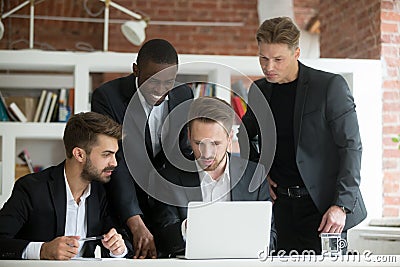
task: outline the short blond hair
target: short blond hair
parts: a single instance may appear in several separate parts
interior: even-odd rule
[[[206,123],[215,122],[220,124],[226,131],[228,135],[230,134],[235,117],[235,113],[231,106],[225,101],[221,99],[214,97],[200,97],[192,101],[189,111],[188,120],[188,126],[190,130],[191,128],[192,122],[196,120]]]
[[[290,49],[294,50],[299,47],[299,43],[300,33],[299,29],[297,27],[289,17],[277,17],[271,19],[265,20],[260,26],[257,31],[256,35],[256,39],[258,43],[276,44],[287,44]]]

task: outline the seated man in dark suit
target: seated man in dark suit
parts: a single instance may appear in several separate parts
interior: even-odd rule
[[[262,166],[231,155],[228,151],[233,137],[232,125],[234,121],[234,112],[229,104],[217,98],[202,97],[193,101],[190,107],[188,122],[188,136],[193,152],[191,161],[184,163],[180,166],[173,166],[169,164],[161,172],[162,178],[156,174],[151,175],[149,189],[153,196],[149,201],[153,216],[153,220],[157,226],[155,233],[158,249],[165,257],[184,248],[184,239],[186,232],[187,204],[191,201],[203,201],[207,202],[218,201],[265,201],[270,200],[265,170]],[[275,247],[276,234],[273,226],[271,232],[270,248],[272,251]],[[207,220],[213,218],[203,218]]]
[[[128,249],[123,238],[115,229],[108,214],[106,195],[102,184],[108,182],[112,173],[116,166],[115,154],[118,149],[118,141],[121,137],[121,126],[107,117],[93,112],[77,114],[71,117],[67,123],[63,137],[66,153],[66,160],[57,166],[50,167],[38,173],[26,175],[16,182],[11,196],[0,211],[0,259],[34,259],[67,260],[76,257],[94,257],[95,246],[102,244],[103,248],[102,256],[123,257],[128,254]],[[83,242],[80,238],[99,236],[100,240]]]
[[[190,87],[184,84],[178,85],[174,83],[178,69],[178,56],[176,50],[168,41],[161,39],[153,39],[148,41],[140,48],[136,61],[132,67],[133,73],[125,77],[118,78],[102,85],[94,91],[92,98],[92,111],[107,115],[117,122],[124,125],[124,141],[117,154],[118,168],[112,175],[113,179],[106,186],[107,193],[113,214],[122,225],[126,225],[132,234],[135,253],[135,258],[155,258],[157,254],[151,229],[151,222],[148,216],[147,193],[143,190],[148,182],[149,171],[163,167],[168,156],[178,154],[168,149],[168,145],[173,149],[179,148],[183,151],[190,150],[187,140],[187,132],[186,127],[179,133],[174,130],[180,128],[180,114],[187,114],[187,110],[175,112],[182,103],[193,98],[193,93]],[[165,140],[161,136],[161,132],[165,133]],[[185,121],[187,117],[183,116],[181,120]],[[170,127],[165,127],[168,121]]]

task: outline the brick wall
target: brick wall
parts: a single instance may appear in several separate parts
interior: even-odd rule
[[[321,34],[320,39],[320,57],[326,58],[380,59],[380,0],[359,0],[355,1],[345,0],[339,0],[335,1],[320,1],[320,11],[319,16],[321,20],[321,25],[320,30]]]
[[[383,92],[383,164],[384,180],[383,184],[384,194],[384,203],[383,216],[400,216],[400,151],[395,143],[391,142],[392,137],[400,134],[400,32],[400,0],[383,0],[381,4],[381,12],[380,16],[381,20],[382,60],[383,86],[382,84]]]
[[[102,48],[103,24],[97,23],[88,23],[44,20],[36,19],[34,25],[34,34],[35,48],[46,50],[69,50],[73,51],[80,50],[77,46],[84,43],[98,50]],[[29,19],[15,18],[9,17],[3,20],[5,31],[3,39],[0,42],[0,49],[24,49],[28,48],[29,38]],[[83,8],[83,1],[79,0],[47,0],[41,1],[35,5],[35,15],[44,16],[89,17]],[[4,0],[4,11],[8,11],[24,1],[21,0]],[[14,13],[15,15],[29,15],[29,5]]]
[[[318,9],[320,2],[320,0],[293,0],[294,13],[295,17],[296,24],[302,29],[305,30],[307,27],[309,22],[313,17],[318,16]]]
[[[150,16],[153,24],[158,21],[213,22],[240,22],[242,26],[229,27],[225,26],[174,26],[150,24],[146,31],[146,39],[161,38],[169,40],[177,49],[179,53],[194,54],[243,55],[255,55],[257,50],[255,39],[255,32],[258,27],[257,0],[120,0],[114,1],[135,12]],[[70,22],[66,21],[50,21],[35,19],[35,48],[50,50],[81,50],[86,49],[103,50],[103,23]],[[77,17],[102,19],[104,4],[96,0],[44,0],[39,2],[35,6],[35,16]],[[0,49],[21,49],[28,48],[29,32],[29,20],[20,18],[8,18],[3,21],[6,29],[4,37],[0,42]],[[306,26],[309,19],[317,14],[317,7],[320,0],[294,0],[294,9],[296,21],[302,29]],[[125,39],[120,30],[120,24],[110,24],[109,33],[109,50],[121,52],[137,52],[139,48],[132,45]],[[110,19],[131,19],[130,17],[110,6]],[[22,0],[4,0],[4,10],[8,11],[22,2]],[[29,7],[27,6],[14,14],[21,15],[29,15]],[[86,10],[99,15],[92,17],[88,13],[83,6],[86,2]]]
[[[242,26],[227,27],[215,26],[181,26],[149,25],[146,31],[147,39],[162,38],[169,40],[177,49],[179,53],[195,54],[244,55],[255,55],[257,50],[255,39],[255,33],[258,26],[257,0],[174,0],[118,0],[117,3],[133,11],[150,16],[155,21],[177,21],[226,22],[241,22]],[[35,24],[35,48],[42,48],[41,43],[45,43],[49,48],[53,47],[57,50],[78,50],[76,42],[83,42],[87,43],[96,50],[102,50],[103,30],[103,23],[91,23],[56,21],[47,21],[36,19]],[[35,15],[75,17],[90,17],[83,6],[86,1],[88,9],[95,13],[101,11],[104,4],[96,0],[46,0],[36,5]],[[27,42],[29,38],[29,19],[8,18],[4,20],[6,30],[4,38],[0,42],[0,49],[19,49],[28,47]],[[120,24],[110,24],[109,45],[109,51],[128,52],[137,52],[138,48],[132,45],[125,39],[120,30]],[[110,19],[131,19],[126,15],[110,6]],[[22,2],[21,0],[6,0],[4,10],[8,11],[13,7]],[[15,13],[29,15],[29,6]],[[103,18],[102,12],[95,18]],[[26,41],[16,42],[22,38]]]

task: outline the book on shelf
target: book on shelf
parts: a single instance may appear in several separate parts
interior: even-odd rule
[[[59,118],[58,120],[59,114],[59,101],[56,101],[54,109],[51,117],[50,122],[59,122]],[[59,99],[59,96],[58,97]]]
[[[27,120],[27,122],[32,122],[34,118],[34,115],[37,103],[37,97],[20,95],[13,95],[9,96],[5,97],[6,102],[10,107],[11,103],[15,103],[25,116]]]
[[[18,106],[15,102],[12,102],[9,106],[9,107],[11,111],[20,122],[27,122],[27,119],[25,115]]]
[[[70,114],[70,110],[68,107],[68,101],[67,90],[64,88],[62,88],[60,92],[60,95],[58,103],[58,119],[56,119],[60,122],[66,122],[69,118]]]
[[[198,83],[193,83],[191,86],[193,91],[194,97],[195,98],[201,97],[204,96],[215,96],[216,94],[216,85],[211,83],[208,83],[200,82]]]
[[[15,116],[11,111],[8,104],[5,99],[5,98],[0,91],[0,100],[2,103],[2,104],[5,108],[5,110],[8,116],[10,122],[11,121],[18,121],[18,120]]]
[[[69,114],[74,114],[74,105],[75,101],[74,97],[75,93],[74,95],[75,90],[72,88],[68,90],[68,100]]]
[[[0,93],[0,121],[9,121],[10,119],[8,115],[7,108],[7,106],[1,93],[1,90]]]
[[[57,121],[65,122],[68,120],[73,111],[74,105],[74,89],[67,89],[63,88],[59,90],[41,90],[40,97],[17,95],[19,94],[3,97],[0,91],[0,121],[25,121],[21,115],[22,113],[26,118],[26,122],[59,122]],[[14,103],[12,108],[10,107],[10,103]],[[18,110],[18,108],[21,112],[21,114]]]
[[[204,90],[202,95],[200,96],[208,96],[213,97],[217,94],[215,93],[216,91],[216,86],[215,84],[207,83],[206,83],[204,87]]]
[[[45,122],[47,117],[47,114],[51,103],[52,95],[53,95],[50,91],[48,94],[47,92],[45,103],[44,101],[43,107],[41,111],[40,119],[39,122]]]
[[[46,97],[47,92],[46,90],[42,90],[39,100],[39,101],[36,108],[34,117],[33,121],[35,122],[39,122],[41,113]]]
[[[202,87],[202,84],[200,83],[196,84],[193,84],[195,85],[191,88],[193,88],[194,97],[195,99],[199,97],[200,96],[200,92]]]
[[[48,110],[47,115],[45,122],[50,122],[53,114],[56,103],[58,96],[56,93],[52,93],[51,100],[51,102]]]

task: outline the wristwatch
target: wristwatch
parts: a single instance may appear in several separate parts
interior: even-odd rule
[[[347,209],[343,206],[338,206],[346,215],[347,213]]]

